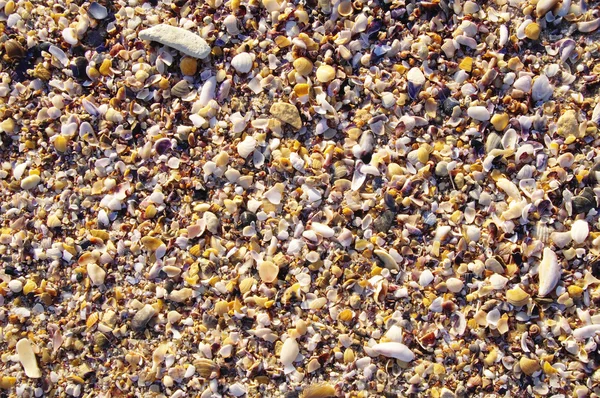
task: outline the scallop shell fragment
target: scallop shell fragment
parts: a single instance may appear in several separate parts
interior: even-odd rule
[[[249,72],[252,68],[253,62],[253,57],[250,53],[242,52],[233,57],[231,61],[232,66],[238,73],[245,74]]]
[[[511,289],[506,292],[506,298],[509,303],[513,305],[518,307],[523,306],[529,301],[530,295],[528,294],[519,287]]]

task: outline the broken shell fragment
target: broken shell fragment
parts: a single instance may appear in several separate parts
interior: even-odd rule
[[[557,255],[549,248],[544,248],[542,260],[539,266],[539,281],[538,294],[543,297],[551,293],[560,279],[561,275],[561,270],[560,265],[558,262]]]
[[[404,362],[408,362],[412,361],[415,357],[414,353],[405,345],[401,343],[393,342],[387,342],[383,343],[378,343],[371,347],[375,352],[379,354],[387,357],[394,358],[398,359]]]

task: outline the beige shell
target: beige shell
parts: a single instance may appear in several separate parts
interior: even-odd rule
[[[231,65],[237,72],[241,74],[245,74],[249,72],[252,68],[253,62],[253,57],[250,53],[242,52],[233,57],[231,61]]]

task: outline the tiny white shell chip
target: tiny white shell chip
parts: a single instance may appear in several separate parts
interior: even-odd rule
[[[513,182],[505,178],[500,178],[496,183],[497,186],[501,189],[510,197],[515,200],[516,200],[520,201],[522,198],[518,188],[517,187]]]
[[[589,234],[589,227],[588,223],[584,220],[576,220],[571,227],[571,235],[572,239],[575,243],[580,244],[585,241]]]
[[[259,275],[262,281],[267,283],[271,283],[276,280],[279,271],[279,267],[271,261],[263,261],[259,263],[258,268]]]
[[[370,347],[377,353],[384,356],[398,359],[404,362],[408,362],[412,361],[415,357],[414,353],[405,345],[401,343],[393,342],[387,342],[383,343],[380,343]]]
[[[332,228],[326,225],[321,223],[313,222],[311,225],[311,229],[317,233],[325,238],[330,238],[334,236],[335,232]]]
[[[246,52],[241,52],[243,53],[238,54],[232,59],[231,64],[235,70],[239,73],[243,74],[247,73],[252,69],[253,59],[252,55]]]
[[[280,359],[281,363],[285,366],[291,365],[299,354],[299,348],[298,344],[296,340],[290,337],[288,337],[282,345],[280,355]]]
[[[407,74],[407,79],[411,82],[416,85],[422,85],[424,84],[426,79],[424,75],[420,69],[416,67],[412,67]]]
[[[544,248],[542,260],[539,267],[539,283],[538,294],[543,297],[551,293],[561,277],[561,271],[556,254],[549,248]]]
[[[584,340],[593,336],[600,332],[600,324],[592,324],[594,325],[589,325],[578,328],[573,331],[573,337],[577,340]]]
[[[282,183],[277,183],[270,189],[264,193],[264,197],[271,203],[276,205],[280,203],[282,198],[282,195],[284,187]]]

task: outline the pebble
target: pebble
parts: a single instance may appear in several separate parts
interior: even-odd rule
[[[538,40],[540,36],[540,31],[541,33],[540,27],[537,23],[533,22],[525,27],[525,36],[531,40]]]
[[[32,190],[38,186],[38,185],[41,181],[41,179],[39,175],[34,174],[26,177],[21,181],[20,185],[22,189],[27,190]]]
[[[43,376],[37,362],[37,360],[33,350],[31,342],[27,338],[23,338],[16,343],[16,351],[19,359],[27,377],[32,378],[39,378]]]
[[[209,56],[211,49],[205,40],[196,34],[185,29],[165,24],[159,24],[139,32],[138,37],[143,40],[154,41],[177,50],[184,54],[194,58],[203,59]]]
[[[14,293],[20,293],[23,289],[23,284],[20,280],[12,279],[8,284],[9,289]]]
[[[147,304],[139,310],[137,312],[132,319],[131,324],[131,328],[135,331],[143,331],[146,327],[149,322],[157,313],[156,309],[150,304]]]
[[[335,78],[336,74],[336,72],[335,68],[329,65],[323,64],[317,68],[316,75],[317,80],[322,83],[327,83],[331,81]]]
[[[271,114],[280,120],[292,126],[294,129],[299,130],[302,126],[302,121],[298,110],[296,106],[289,103],[283,102],[276,102],[271,106],[270,111]]]
[[[557,133],[561,136],[566,137],[571,136],[579,137],[579,124],[577,120],[577,113],[573,110],[567,110],[558,118],[557,125]]]

